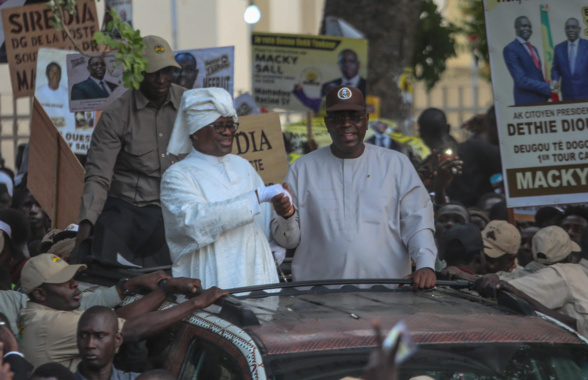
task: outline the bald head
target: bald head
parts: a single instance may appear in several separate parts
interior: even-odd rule
[[[108,326],[109,330],[113,333],[118,333],[118,318],[116,313],[111,309],[107,307],[103,306],[93,306],[85,311],[79,320],[78,327],[87,324],[95,319],[100,318],[104,321],[105,326]]]

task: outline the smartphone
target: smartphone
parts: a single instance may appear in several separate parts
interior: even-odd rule
[[[441,155],[439,157],[439,163],[446,161],[447,159],[451,159],[456,157],[456,155],[451,148],[447,148],[449,149],[445,149]]]

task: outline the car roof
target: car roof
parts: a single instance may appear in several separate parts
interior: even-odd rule
[[[378,320],[384,331],[391,329],[397,322],[404,321],[413,340],[418,344],[497,343],[538,343],[542,342],[580,344],[585,343],[577,335],[536,315],[522,315],[477,297],[473,297],[456,290],[437,288],[431,291],[421,291],[414,293],[410,290],[367,291],[318,294],[303,294],[296,296],[271,295],[265,298],[240,300],[244,305],[255,313],[259,321],[259,325],[245,326],[244,330],[261,344],[268,355],[300,353],[315,350],[330,350],[372,347],[377,346],[372,325],[373,320]]]

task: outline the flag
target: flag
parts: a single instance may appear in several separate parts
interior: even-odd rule
[[[545,67],[545,71],[544,75],[546,82],[551,82],[551,70],[553,62],[554,57],[554,53],[553,44],[550,25],[549,20],[549,8],[547,4],[542,4],[544,5],[540,5],[541,25],[541,31],[542,37]],[[552,101],[559,101],[559,95],[552,93],[551,96]]]

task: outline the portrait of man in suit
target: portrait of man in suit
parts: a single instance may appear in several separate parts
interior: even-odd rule
[[[515,105],[521,105],[537,103],[544,103],[548,101],[550,94],[555,88],[552,88],[550,84],[546,82],[543,74],[539,52],[529,41],[532,34],[532,24],[526,16],[518,16],[515,21],[514,26],[516,34],[516,38],[503,49],[503,56],[507,67],[514,81],[514,97]]]
[[[174,55],[175,60],[181,67],[182,69],[174,68],[173,84],[174,83],[188,89],[194,88],[194,84],[197,78],[199,71],[197,68],[197,63],[196,59],[192,54],[185,52]]]
[[[554,59],[551,71],[552,86],[560,89],[563,100],[577,100],[588,99],[588,41],[580,38],[579,37],[581,29],[579,22],[576,18],[569,18],[565,24],[565,32],[567,40],[556,45],[554,53]]]
[[[361,90],[365,99],[366,93],[366,80],[359,75],[360,63],[356,53],[350,49],[344,49],[339,53],[338,60],[338,65],[342,75],[342,77],[323,84],[321,90],[321,96],[325,97],[329,89],[341,85],[353,86]]]
[[[117,84],[103,80],[106,72],[106,63],[102,57],[93,57],[88,60],[87,68],[90,75],[86,80],[73,85],[71,93],[71,100],[84,100],[93,99],[108,98],[110,95],[118,86]]]

